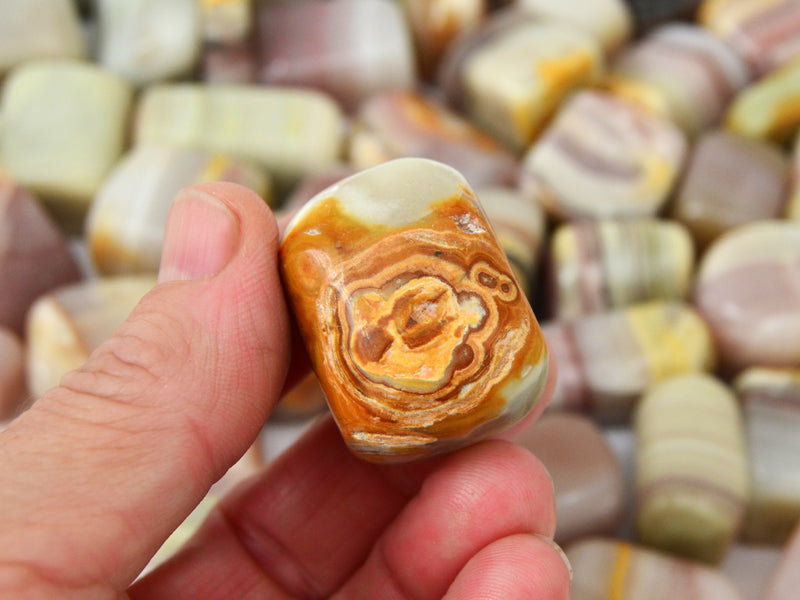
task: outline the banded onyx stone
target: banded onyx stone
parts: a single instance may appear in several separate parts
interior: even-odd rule
[[[639,402],[634,419],[637,449],[636,482],[638,536],[644,544],[700,561],[717,564],[724,556],[739,531],[749,497],[749,475],[746,445],[739,406],[732,391],[712,376],[698,372],[666,380],[650,389]]]
[[[730,580],[717,570],[694,562],[676,558],[623,541],[597,538],[580,541],[567,548],[566,554],[573,568],[571,600],[649,600],[659,598],[674,600],[742,600],[740,595]]]
[[[784,221],[762,221],[731,229],[708,248],[700,263],[694,289],[695,304],[712,330],[722,365],[732,372],[751,366],[793,367],[800,364],[800,223]]]
[[[763,75],[800,56],[800,3],[796,0],[704,0],[697,14],[698,21],[724,40],[746,61],[757,76]]]
[[[519,284],[526,295],[530,298],[535,293],[536,277],[538,270],[540,256],[545,242],[545,217],[538,198],[528,190],[521,190],[503,187],[485,187],[476,189],[476,194],[480,200],[496,236],[508,259]]]
[[[589,535],[614,534],[622,521],[623,512],[626,507],[626,492],[621,466],[599,427],[591,420],[582,415],[566,414],[547,414],[514,437],[514,441],[534,453],[545,466],[552,479],[554,488],[557,520],[555,540],[562,545]]]
[[[425,79],[432,79],[447,48],[461,35],[480,24],[488,12],[488,0],[400,0],[406,13],[416,49],[417,62],[421,76]]]
[[[215,154],[185,149],[154,146],[136,147],[120,160],[103,184],[92,204],[86,220],[86,236],[93,263],[103,274],[117,274],[139,272],[157,273],[159,267],[167,216],[173,200],[179,191],[186,186],[211,181],[224,181],[242,184],[270,201],[270,180],[265,171],[257,165],[222,154]]]
[[[681,130],[664,118],[650,113],[638,105],[604,92],[584,91],[576,94],[564,104],[541,138],[532,146],[522,162],[521,185],[540,184],[546,192],[542,195],[544,206],[551,215],[559,219],[646,216],[654,215],[666,200],[678,176],[687,148],[687,140]]]
[[[45,59],[81,59],[87,55],[87,46],[77,11],[73,0],[13,0],[0,3],[0,76],[14,67],[30,60]]]
[[[165,2],[158,0],[97,0],[99,34],[98,63],[136,85],[142,85],[169,78],[188,75],[193,70],[199,54],[201,41],[201,18],[198,0],[172,0]]]
[[[415,81],[415,63],[413,43],[401,6],[391,0],[344,0],[335,3],[315,1],[311,2],[256,3],[256,51],[258,64],[257,77],[260,82],[272,85],[286,85],[314,88],[328,93],[350,112],[370,95],[388,90],[413,88]]]
[[[267,169],[279,185],[293,184],[301,177],[329,166],[339,160],[344,134],[344,120],[340,109],[331,98],[321,93],[310,90],[261,86],[233,85],[204,86],[190,83],[154,85],[145,90],[140,101],[134,133],[136,143],[173,146],[226,154],[257,162]]]
[[[205,43],[233,44],[244,41],[248,36],[253,28],[254,12],[251,0],[198,0],[201,26],[201,35]]]
[[[67,239],[33,195],[0,174],[0,327],[8,328],[20,336],[23,332],[26,315],[30,307],[38,297],[57,287],[78,281],[82,277],[79,267],[69,250]]]
[[[434,100],[419,93],[408,91],[398,91],[376,95],[366,101],[360,110],[351,134],[349,152],[351,162],[358,170],[371,167],[391,159],[410,156],[428,158],[447,164],[460,172],[475,187],[490,185],[515,185],[518,178],[517,159],[506,148],[465,119]]]
[[[450,167],[430,160],[409,158],[393,160],[348,178],[320,193],[302,208],[287,228],[279,251],[283,277],[294,312],[313,365],[345,441],[356,455],[374,462],[401,462],[455,449],[493,434],[524,417],[538,401],[547,377],[547,349],[531,309],[477,199],[462,176]]]
[[[751,475],[751,495],[743,529],[743,537],[754,543],[784,544],[800,520],[800,474],[796,460],[800,453],[800,369],[769,369],[756,367],[747,369],[735,381],[734,385],[743,406]]]
[[[612,54],[620,48],[630,37],[633,31],[633,18],[627,4],[622,0],[561,0],[557,3],[550,0],[518,0],[517,5],[523,10],[540,18],[564,21],[587,31],[597,38],[607,54]]]
[[[58,385],[62,376],[85,363],[92,351],[110,337],[114,330],[122,324],[138,302],[156,283],[155,275],[98,278],[56,289],[38,299],[31,308],[26,325],[27,358],[26,363],[28,389],[34,398],[39,398],[49,389]]]
[[[490,37],[467,54],[462,63],[458,77],[464,97],[462,103],[466,113],[472,120],[515,152],[520,153],[540,134],[547,121],[556,111],[562,100],[575,90],[596,83],[604,69],[604,56],[597,40],[590,34],[571,25],[545,20],[529,19],[518,22],[512,27]]]
[[[715,365],[714,347],[708,327],[690,306],[681,302],[661,300],[642,303],[604,313],[594,314],[571,321],[556,321],[543,324],[542,329],[552,356],[558,367],[558,376],[549,408],[555,409],[581,410],[592,414],[604,421],[623,421],[629,418],[636,401],[654,384],[678,375],[699,371],[710,371]]]
[[[694,269],[694,251],[692,241],[686,229],[679,224],[663,220],[645,218],[639,219],[588,221],[561,225],[552,235],[550,245],[550,294],[553,314],[558,318],[571,319],[651,300],[685,299],[688,295]]]
[[[704,248],[725,231],[752,221],[777,218],[783,215],[787,199],[787,185],[788,167],[786,159],[779,149],[768,143],[744,137],[721,130],[705,133],[694,146],[683,181],[670,210],[671,216],[687,226],[700,247]]]
[[[624,51],[615,62],[605,85],[616,94],[638,102],[656,112],[669,118],[688,134],[693,136],[718,122],[735,94],[749,82],[750,76],[746,65],[723,41],[704,29],[690,24],[669,24],[655,30],[642,40]]]
[[[800,220],[800,133],[796,134],[790,170],[789,183],[789,196],[786,208],[786,216],[790,219],[796,221]]]
[[[800,60],[792,62],[759,80],[739,93],[729,108],[725,118],[725,127],[733,132],[744,136],[781,143],[788,143],[800,128],[800,72]]]
[[[132,90],[124,80],[89,63],[52,60],[27,63],[12,72],[4,83],[2,99],[3,126],[0,132],[0,162],[15,180],[42,198],[65,227],[78,232],[89,203],[124,148]]]
[[[20,408],[24,398],[25,383],[24,350],[21,340],[12,332],[0,326],[0,423],[15,417]]]

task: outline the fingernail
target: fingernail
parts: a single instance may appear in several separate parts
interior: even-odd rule
[[[211,195],[198,189],[189,189],[180,193],[173,203],[168,217],[158,279],[159,282],[195,280],[215,276],[225,267],[235,254],[238,247],[240,230],[237,217],[223,202]]]
[[[568,571],[570,582],[573,578],[573,569],[569,560],[566,554],[560,546],[552,539],[543,535],[539,534],[533,534],[537,537],[546,543],[552,548],[553,548],[560,557],[564,563]]]

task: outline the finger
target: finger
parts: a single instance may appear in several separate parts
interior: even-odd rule
[[[365,563],[334,598],[441,598],[460,571],[471,557],[493,541],[519,533],[535,533],[552,537],[556,522],[552,483],[542,464],[527,451],[509,442],[494,440],[476,445],[450,456],[445,464],[428,478],[418,494],[384,532]]]
[[[0,436],[0,506],[5,524],[0,532],[0,563],[17,565],[4,571],[6,581],[34,582],[38,579],[84,592],[109,580],[112,588],[124,589],[166,537],[196,505],[213,482],[252,444],[281,389],[287,369],[289,326],[276,265],[278,234],[274,219],[262,200],[247,189],[229,184],[208,184],[183,191],[175,201],[168,223],[159,284],[143,300],[113,337],[94,352],[85,366],[65,376],[60,387],[49,392]]]
[[[550,540],[534,535],[515,535],[500,539],[485,547],[466,564],[446,593],[443,600],[528,600],[533,598],[539,600],[568,600],[570,596],[571,569],[564,553]]]
[[[508,512],[524,513],[525,527],[552,534],[555,524],[552,488],[544,469],[528,452],[507,442],[487,442],[448,456],[408,465],[386,467],[362,462],[347,451],[331,419],[327,417],[250,487],[223,501],[219,515],[208,522],[185,551],[132,588],[130,597],[147,599],[204,597],[209,600],[237,597],[243,589],[255,597],[330,597],[364,563],[376,541],[416,494],[419,507],[439,502],[452,507],[450,496],[482,496],[484,487],[509,489],[508,495],[496,489],[489,494],[512,505],[518,497],[525,497],[525,506]],[[490,531],[485,537],[466,529],[468,539],[490,538],[517,529],[483,517],[471,525],[477,530],[488,524]],[[432,533],[424,531],[423,539]]]

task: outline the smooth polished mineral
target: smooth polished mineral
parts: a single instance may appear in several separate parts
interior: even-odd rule
[[[348,110],[353,110],[370,95],[383,91],[412,88],[415,83],[414,48],[402,8],[392,0],[341,0],[335,3],[316,0],[307,2],[257,3],[257,38],[258,81],[268,84],[310,87],[329,93]]]
[[[743,406],[751,471],[751,496],[742,534],[749,542],[783,544],[800,521],[800,471],[797,467],[797,458],[800,454],[800,369],[768,369],[758,367],[745,370],[735,381],[735,387]]]
[[[746,60],[756,75],[760,76],[800,56],[800,3],[796,0],[705,0],[698,11],[697,18],[701,23],[723,39]]]
[[[56,287],[77,281],[81,276],[79,268],[69,251],[65,237],[33,195],[0,174],[0,327],[8,328],[19,335],[23,333],[25,317],[32,303],[41,295]]]
[[[225,44],[232,44],[245,41],[253,28],[253,8],[251,0],[198,0],[200,14],[202,39],[206,42]]]
[[[566,552],[574,571],[570,600],[741,600],[741,596],[728,578],[718,571],[697,563],[676,558],[622,541],[606,539],[589,539],[575,543]]]
[[[0,326],[0,423],[15,417],[24,399],[25,381],[24,356],[24,349],[21,341],[14,333]]]
[[[620,524],[626,501],[626,492],[620,465],[599,427],[587,417],[571,414],[548,414],[527,428],[515,437],[514,441],[534,453],[545,466],[553,481],[555,495],[557,522],[555,540],[562,545],[585,536],[604,534],[613,535]]]
[[[361,107],[350,137],[349,155],[351,163],[358,169],[371,167],[391,159],[410,156],[428,158],[450,165],[463,174],[472,186],[501,185],[515,185],[518,178],[517,159],[506,148],[455,112],[429,97],[410,91],[383,93],[372,97]]]
[[[83,59],[87,53],[87,46],[73,0],[8,0],[0,3],[0,76],[17,65],[31,60],[42,59]]]
[[[556,321],[543,324],[542,331],[558,368],[558,377],[549,409],[565,409],[586,411],[605,421],[627,420],[635,403],[647,389],[658,382],[686,373],[711,370],[715,364],[714,346],[709,330],[697,313],[688,305],[675,301],[651,301],[612,311],[588,316],[572,321]]]
[[[622,0],[561,0],[557,2],[550,0],[518,0],[516,4],[523,10],[543,19],[550,19],[566,22],[587,31],[597,38],[607,54],[612,54],[616,51],[630,38],[633,28],[633,19],[627,4]]]
[[[159,267],[167,216],[173,200],[180,190],[189,185],[211,181],[224,181],[242,184],[270,201],[270,180],[263,169],[254,164],[223,155],[184,149],[154,146],[140,146],[124,156],[109,175],[92,203],[86,222],[86,238],[94,264],[103,274],[117,274],[139,272],[157,272]]]
[[[690,24],[670,24],[657,29],[642,40],[624,51],[614,64],[606,84],[614,93],[640,103],[658,113],[670,118],[688,134],[695,135],[705,129],[718,123],[729,103],[737,92],[749,82],[750,75],[745,64],[726,44],[708,31]]]
[[[694,288],[694,302],[712,330],[722,363],[728,370],[737,371],[749,366],[791,367],[800,364],[800,223],[785,221],[763,221],[731,229],[711,245],[701,260]]]
[[[788,143],[800,127],[800,60],[797,60],[772,73],[740,92],[729,108],[725,120],[726,128],[741,135],[781,143]]]
[[[650,300],[683,299],[688,296],[694,268],[694,251],[692,241],[686,229],[677,223],[649,218],[616,220],[586,221],[562,225],[552,235],[550,243],[550,294],[551,312],[558,318],[572,319]]]
[[[800,219],[800,132],[795,138],[795,140],[789,178],[789,198],[787,203],[786,212],[786,217],[798,222]]]
[[[26,328],[27,354],[27,377],[28,389],[34,398],[39,398],[49,389],[57,385],[63,375],[85,363],[92,351],[109,338],[114,330],[121,325],[138,302],[156,283],[156,277],[148,275],[99,278],[60,288],[39,298],[30,310]]]
[[[576,89],[596,83],[604,69],[604,57],[598,42],[591,34],[567,24],[544,20],[522,20],[515,26],[495,36],[476,48],[464,59],[459,76],[464,93],[463,106],[471,119],[514,151],[520,153],[538,136],[563,99]]]
[[[140,102],[134,135],[137,144],[169,145],[226,154],[257,162],[266,167],[277,183],[286,184],[293,183],[302,176],[322,169],[336,162],[340,156],[344,132],[343,115],[334,101],[324,94],[309,90],[261,86],[231,85],[207,86],[186,83],[151,86],[145,91]]]
[[[684,178],[670,210],[671,216],[687,226],[700,247],[704,248],[725,231],[752,221],[777,218],[783,215],[787,199],[788,163],[782,152],[771,144],[720,130],[705,133],[694,146]]]
[[[547,377],[547,349],[528,301],[523,294],[480,206],[464,177],[451,168],[428,159],[397,159],[352,176],[320,193],[303,207],[286,229],[279,253],[283,276],[294,312],[313,365],[345,441],[356,455],[375,462],[402,462],[458,448],[497,432],[522,418],[537,403]]]
[[[687,142],[682,131],[663,117],[651,114],[638,105],[603,92],[585,91],[576,94],[564,104],[541,138],[532,146],[522,162],[522,185],[530,185],[527,180],[538,182],[546,191],[542,199],[549,213],[560,219],[654,215],[666,200],[676,180],[687,149]]]
[[[536,277],[539,265],[539,261],[545,238],[545,221],[544,214],[537,197],[528,191],[501,187],[477,188],[476,194],[479,198],[497,238],[507,257],[519,284],[529,299],[535,291]]]
[[[644,544],[693,559],[715,564],[723,558],[740,528],[749,496],[749,476],[746,445],[739,405],[732,391],[717,379],[705,373],[692,373],[667,380],[651,388],[637,406],[634,422],[637,444],[636,486],[637,504],[637,529],[639,538]]]
[[[2,98],[2,127],[0,131],[0,161],[15,180],[41,197],[64,225],[73,230],[79,229],[88,204],[123,150],[132,91],[129,85],[118,77],[88,63],[68,61],[34,61],[14,70],[4,82]]]
[[[199,0],[97,0],[99,35],[98,63],[136,85],[142,85],[169,78],[187,75],[193,70],[199,54],[201,38],[201,21]]]

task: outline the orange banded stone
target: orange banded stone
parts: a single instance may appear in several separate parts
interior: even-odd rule
[[[524,417],[538,400],[547,377],[547,351],[538,324],[480,205],[464,178],[450,167],[425,159],[407,158],[388,162],[351,176],[321,192],[304,206],[287,228],[281,247],[281,263],[285,285],[314,368],[345,440],[354,453],[373,462],[401,462],[461,447],[497,432]]]

